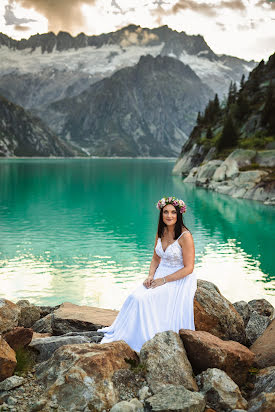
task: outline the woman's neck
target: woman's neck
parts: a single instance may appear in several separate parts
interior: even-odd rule
[[[175,225],[171,226],[168,226],[170,227],[166,226],[166,230],[168,234],[174,236],[174,233]]]

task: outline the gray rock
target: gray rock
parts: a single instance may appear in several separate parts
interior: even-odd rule
[[[57,306],[39,306],[40,312],[40,316],[41,318],[46,316],[51,313],[52,313],[60,307],[60,305],[55,305]]]
[[[222,162],[221,160],[212,160],[201,166],[198,169],[197,178],[197,182],[202,183],[204,183],[210,180],[214,174],[218,166],[220,166]]]
[[[239,172],[238,176],[234,178],[234,185],[238,187],[245,188],[246,190],[251,189],[259,182],[261,181],[262,177],[266,176],[269,174],[268,173],[262,170],[247,170],[249,171],[245,171]]]
[[[194,307],[195,319],[197,316],[196,330],[204,330],[224,340],[234,340],[242,344],[246,342],[245,329],[243,320],[229,300],[222,295],[216,285],[211,282],[199,279],[197,280],[197,289],[195,294]]]
[[[31,304],[28,300],[20,300],[16,303],[20,308],[20,314],[19,318],[18,325],[21,326],[28,328],[32,327],[34,323],[40,319],[40,308],[36,306]]]
[[[259,396],[249,401],[248,408],[248,412],[274,412],[275,410],[275,406],[274,408],[275,402],[275,393],[270,393],[262,392]]]
[[[238,386],[236,384],[225,372],[219,369],[215,368],[209,368],[196,377],[200,390],[205,396],[206,401],[208,405],[215,410],[221,412],[223,411],[228,412],[232,410],[237,408],[246,409],[247,405],[247,402],[242,396]]]
[[[241,315],[242,319],[243,317],[245,328],[249,320],[251,313],[251,308],[248,304],[247,302],[243,301],[237,301],[239,302],[235,302],[233,305],[237,311],[237,312]]]
[[[132,398],[137,398],[140,387],[141,389],[142,382],[137,379],[138,375],[129,369],[120,369],[115,371],[112,377],[112,381],[114,388],[114,392],[117,392],[119,395],[119,401],[128,400]]]
[[[228,179],[233,178],[237,176],[239,172],[238,164],[237,164],[236,160],[229,157],[225,159],[225,161],[220,163],[220,166],[216,168],[215,172],[212,177],[214,181],[222,181]]]
[[[0,392],[7,391],[13,389],[22,385],[24,381],[24,378],[15,375],[5,379],[4,381],[0,382]]]
[[[30,412],[36,412],[40,411],[46,406],[47,402],[47,400],[46,399],[42,399],[34,403],[31,407]]]
[[[195,183],[197,179],[197,175],[199,168],[200,167],[193,167],[190,171],[188,175],[183,181],[186,183]]]
[[[144,343],[140,351],[140,361],[146,365],[146,379],[152,392],[154,393],[158,392],[161,388],[168,384],[178,384],[183,385],[188,389],[195,391],[199,390],[198,389],[194,376],[191,365],[187,357],[185,349],[177,332],[171,330],[163,332],[157,333],[153,338]]]
[[[231,160],[231,159],[235,160],[239,168],[245,166],[250,165],[255,157],[256,153],[256,150],[236,149],[225,159],[227,160]]]
[[[271,321],[268,317],[260,315],[256,312],[252,310],[250,316],[249,320],[245,329],[246,331],[247,342],[248,346],[251,346],[264,332],[270,323]]]
[[[275,166],[275,150],[263,150],[261,151],[257,151],[257,152],[255,160],[260,166],[264,166],[273,167]]]
[[[270,393],[275,392],[275,366],[270,366],[272,367],[265,368],[259,371],[259,372],[256,376],[256,380],[253,391],[250,397],[253,398],[257,397],[259,395],[263,392]]]
[[[187,176],[192,168],[195,167],[199,166],[199,164],[203,161],[205,154],[206,156],[207,150],[203,145],[199,145],[195,142],[190,149],[184,153],[184,155],[178,159],[172,171],[172,174],[176,175],[180,175]]]
[[[255,299],[257,300],[252,300],[248,302],[248,304],[252,309],[260,314],[260,315],[269,317],[272,321],[274,314],[274,309],[273,305],[269,303],[266,299]]]
[[[47,360],[51,357],[55,350],[64,345],[75,344],[86,343],[90,342],[90,338],[83,336],[54,336],[33,340],[28,346],[39,352],[38,359],[37,357],[38,362],[42,362]]]
[[[143,405],[138,399],[134,398],[130,401],[122,401],[116,404],[111,408],[110,412],[143,412],[144,410]]]
[[[151,411],[166,412],[174,411],[177,412],[203,412],[205,408],[206,403],[203,394],[195,392],[190,391],[181,385],[168,385],[162,389],[154,395],[150,397],[145,400],[144,410],[147,412]]]
[[[35,322],[32,328],[35,332],[42,333],[48,333],[53,334],[52,325],[52,314],[48,314],[48,315],[42,318]]]
[[[139,390],[138,395],[140,400],[143,401],[147,398],[153,395],[152,394],[150,391],[148,386],[144,386]]]

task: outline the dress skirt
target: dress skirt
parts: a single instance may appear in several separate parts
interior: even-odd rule
[[[120,340],[124,340],[133,350],[139,353],[142,346],[146,341],[153,338],[156,333],[171,330],[178,333],[180,329],[186,329],[195,330],[193,301],[197,286],[197,280],[195,270],[192,273],[183,278],[163,284],[154,288],[147,288],[141,283],[125,300],[117,316],[112,325],[96,330],[99,332],[104,332],[104,336],[100,343],[106,343]],[[184,267],[167,265],[161,262],[154,275],[154,279],[161,278],[175,272]]]

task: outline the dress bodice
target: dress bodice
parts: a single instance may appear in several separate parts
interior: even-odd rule
[[[160,265],[179,266],[183,266],[182,249],[178,241],[181,236],[188,231],[187,230],[183,232],[182,233],[177,240],[175,240],[172,244],[168,245],[164,252],[161,241],[161,238],[158,238],[157,244],[155,248],[157,255],[162,258],[161,259]]]

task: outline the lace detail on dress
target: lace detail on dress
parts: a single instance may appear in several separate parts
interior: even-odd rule
[[[168,245],[164,252],[162,247],[161,238],[158,238],[158,241],[155,250],[157,254],[161,259],[160,265],[179,266],[183,266],[182,249],[179,243],[178,244],[178,239],[185,233],[190,231],[184,231],[172,244]]]

